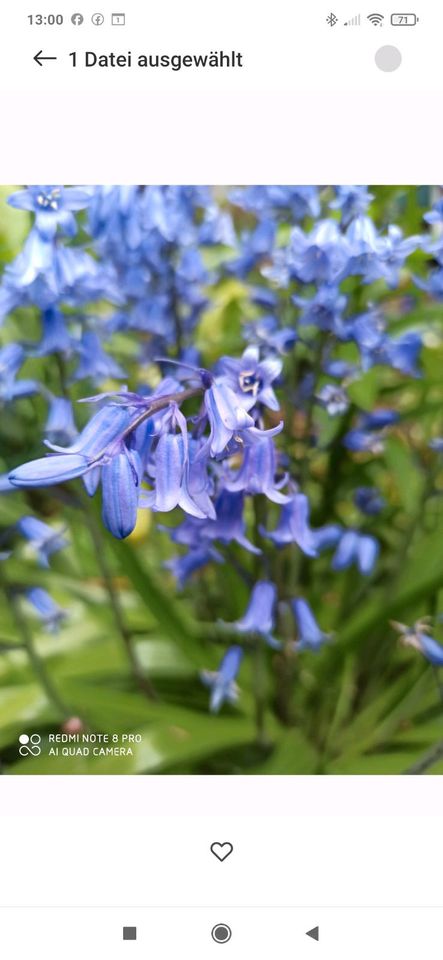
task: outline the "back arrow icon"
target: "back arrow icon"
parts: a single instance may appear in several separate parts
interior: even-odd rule
[[[58,58],[56,57],[43,56],[43,52],[41,49],[33,58],[36,63],[40,66],[44,66],[42,61],[49,60],[55,60]]]

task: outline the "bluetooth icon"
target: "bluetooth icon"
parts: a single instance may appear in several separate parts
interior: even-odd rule
[[[332,27],[333,27],[338,23],[338,19],[335,14],[331,12],[331,14],[326,18],[326,22]]]

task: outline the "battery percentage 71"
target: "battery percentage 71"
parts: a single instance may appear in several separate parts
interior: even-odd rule
[[[419,18],[413,13],[407,13],[403,14],[391,14],[391,24],[394,26],[410,26],[418,24]]]

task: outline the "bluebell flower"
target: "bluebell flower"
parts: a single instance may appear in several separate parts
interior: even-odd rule
[[[243,655],[243,651],[241,647],[237,646],[232,646],[224,656],[217,671],[216,672],[202,671],[201,675],[201,679],[205,686],[210,689],[210,711],[217,714],[225,701],[232,704],[237,702],[239,695],[239,690],[235,681],[240,668]]]
[[[325,384],[318,392],[316,396],[318,403],[326,409],[329,415],[333,417],[341,415],[345,413],[349,407],[349,398],[344,388],[334,384]]]
[[[410,331],[391,339],[386,332],[386,325],[382,316],[377,311],[371,311],[356,318],[348,327],[347,337],[353,337],[360,350],[363,369],[366,370],[377,364],[388,365],[408,376],[419,377],[420,371],[417,366],[422,346],[422,338],[418,332]]]
[[[313,326],[320,330],[333,332],[340,336],[345,328],[343,317],[347,304],[347,297],[340,293],[339,287],[335,284],[324,284],[315,292],[314,296],[309,299],[294,295],[292,299],[293,303],[301,309],[299,321],[301,325]]]
[[[68,614],[61,608],[43,588],[35,587],[26,591],[26,598],[38,615],[41,620],[44,627],[49,633],[57,633],[61,624]]]
[[[441,196],[433,205],[432,210],[424,214],[423,218],[427,223],[432,224],[439,224],[443,222],[443,199]]]
[[[11,343],[0,349],[0,401],[10,402],[20,397],[30,396],[39,391],[39,385],[33,380],[25,379],[17,380],[16,377],[25,359],[25,352],[21,345],[15,343]]]
[[[247,444],[247,432],[246,437],[243,462],[238,472],[224,481],[226,489],[232,491],[242,491],[251,495],[262,494],[275,503],[283,504],[289,502],[290,497],[280,492],[282,487],[287,483],[287,475],[284,475],[277,483],[275,478],[277,469],[275,448],[272,438],[267,437],[258,440],[251,444]]]
[[[52,443],[58,445],[66,446],[73,442],[78,433],[75,423],[72,405],[70,400],[65,397],[56,397],[49,394],[49,407],[48,414],[44,430],[45,437]]]
[[[384,363],[398,370],[405,375],[413,377],[420,377],[420,371],[417,364],[419,359],[423,343],[422,338],[418,332],[410,331],[401,336],[391,339],[387,338],[384,346],[382,357]]]
[[[210,435],[208,444],[211,455],[215,456],[223,452],[236,433],[255,424],[253,420],[244,408],[240,407],[235,393],[224,383],[214,383],[205,393],[204,401],[210,427]]]
[[[140,475],[139,466],[135,453],[122,446],[121,450],[107,462],[103,464],[101,471],[102,495],[102,513],[103,523],[113,536],[119,539],[123,539],[130,535],[136,524],[139,497]]]
[[[280,186],[276,185],[266,186],[257,185],[240,188],[231,192],[230,197],[231,202],[247,211],[255,214],[260,217],[274,215],[280,212],[284,215],[290,215],[290,219],[302,220],[306,217],[317,218],[320,212],[320,202],[318,188],[313,186]]]
[[[52,240],[59,228],[65,235],[72,236],[77,232],[77,227],[74,213],[87,207],[92,197],[87,191],[80,188],[57,186],[31,186],[15,193],[8,198],[8,203],[14,207],[35,213],[35,228],[42,237],[47,240]]]
[[[215,540],[223,544],[237,543],[249,552],[257,554],[261,552],[246,536],[246,522],[244,518],[244,497],[242,492],[231,492],[227,490],[222,490],[215,500],[216,519],[212,520],[200,521],[196,529],[199,536],[204,543],[205,538],[208,542]]]
[[[264,638],[268,645],[277,648],[280,644],[273,635],[275,624],[275,616],[277,600],[277,591],[275,585],[268,581],[258,581],[253,588],[247,609],[243,617],[228,626],[241,634],[256,634]]]
[[[213,458],[223,453],[234,438],[241,441],[243,432],[247,431],[250,441],[266,436],[273,436],[280,432],[283,426],[282,422],[275,427],[265,431],[256,428],[254,420],[239,402],[238,395],[221,379],[215,382],[205,391],[204,402],[210,429],[209,437],[205,445],[202,449],[201,454],[208,449]]]
[[[419,651],[431,665],[438,668],[443,666],[443,646],[436,641],[429,633],[430,629],[428,617],[418,621],[411,627],[395,621],[390,621],[393,628],[399,633],[401,642],[405,646],[411,647]]]
[[[95,300],[105,299],[116,304],[122,303],[122,293],[112,264],[100,263],[79,247],[70,247],[45,240],[35,231],[31,231],[22,250],[14,261],[5,268],[0,288],[0,321],[9,313],[17,307],[32,306],[44,310],[57,307],[63,302],[67,305],[77,307]]]
[[[272,220],[268,219],[260,222],[252,231],[244,233],[241,238],[241,249],[240,256],[236,259],[229,262],[226,266],[227,271],[239,277],[244,277],[257,266],[265,260],[269,258],[274,246],[276,231],[276,225]]]
[[[251,342],[255,342],[260,346],[273,350],[280,355],[285,355],[290,351],[298,339],[298,335],[295,329],[290,326],[280,327],[277,318],[271,315],[267,315],[244,325],[245,335]]]
[[[67,327],[67,318],[58,310],[54,308],[50,308],[42,312],[42,335],[39,342],[33,351],[35,356],[45,356],[55,353],[60,353],[68,356],[72,351],[73,347],[73,343]]]
[[[304,283],[337,284],[346,274],[350,253],[349,245],[338,224],[331,220],[320,220],[308,235],[296,226],[292,232],[288,247],[275,252],[272,266],[264,271],[264,275],[274,280],[281,286],[287,286],[291,278]]]
[[[288,502],[282,508],[279,521],[274,531],[261,530],[262,535],[270,539],[278,546],[282,546],[295,542],[303,552],[308,556],[314,557],[318,555],[318,537],[319,531],[314,531],[309,525],[309,515],[310,511],[308,498],[305,494],[295,493]]]
[[[155,478],[155,488],[152,493],[142,494],[142,505],[159,512],[168,512],[179,506],[187,513],[195,517],[203,519],[207,517],[215,519],[215,510],[208,496],[206,503],[207,513],[192,498],[189,481],[191,468],[187,446],[181,434],[165,433],[159,439],[154,456],[154,463],[151,470]],[[203,469],[201,463],[199,469]]]
[[[440,302],[443,302],[443,267],[438,267],[440,268],[431,271],[427,279],[419,278],[421,277],[414,276],[414,281],[417,286],[429,294],[434,299]]]
[[[296,598],[291,601],[291,606],[298,632],[298,637],[293,647],[299,651],[310,650],[316,652],[330,639],[330,635],[321,630],[316,621],[310,606],[304,598]]]
[[[56,530],[49,525],[34,517],[30,516],[25,516],[20,519],[17,524],[17,529],[25,538],[31,542],[33,548],[37,554],[39,565],[45,568],[49,568],[49,561],[52,555],[67,546],[68,542],[59,530]]]
[[[196,572],[211,563],[223,564],[224,560],[222,556],[215,548],[203,546],[193,550],[188,550],[185,554],[174,557],[166,562],[165,566],[173,575],[176,579],[182,590],[189,578]]]
[[[332,561],[332,568],[336,571],[341,571],[349,568],[352,564],[356,564],[359,570],[362,575],[369,575],[374,569],[379,553],[379,545],[377,540],[373,536],[362,534],[355,530],[348,529],[342,534]]]
[[[357,507],[364,513],[369,516],[374,516],[380,513],[386,505],[383,497],[375,487],[358,487],[354,494],[354,501]]]
[[[352,220],[366,213],[367,209],[374,197],[368,190],[366,186],[335,186],[335,198],[330,204],[331,209],[341,211],[341,220],[344,227],[348,226]]]
[[[79,358],[79,363],[74,375],[74,380],[79,380],[87,378],[93,379],[100,383],[108,379],[126,379],[126,375],[118,363],[108,354],[104,350],[101,344],[99,336],[93,330],[86,330],[83,334],[78,348]]]
[[[358,216],[351,222],[346,232],[346,239],[349,245],[350,256],[346,271],[350,275],[361,275],[366,283],[370,283],[383,278],[391,289],[399,285],[400,273],[406,259],[420,246],[420,237],[414,236],[405,238],[400,228],[394,225],[389,226],[387,236],[382,237],[378,233],[372,220],[366,216]]]
[[[345,436],[343,442],[346,448],[355,452],[368,452],[377,455],[383,452],[387,428],[397,422],[399,418],[398,412],[381,408],[370,413],[364,414],[359,417],[356,427],[350,430]]]
[[[32,461],[15,468],[9,475],[10,480],[16,487],[38,487],[56,484],[82,476],[111,458],[121,451],[122,438],[134,415],[133,410],[116,404],[109,404],[97,412],[72,444],[64,448],[46,442],[61,453]]]
[[[281,373],[282,363],[279,359],[270,357],[260,361],[260,353],[258,348],[250,345],[244,352],[241,358],[222,357],[219,363],[220,375],[217,379],[217,384],[224,383],[235,393],[237,401],[245,410],[250,411],[255,404],[260,403],[273,410],[279,410],[279,404],[272,385]]]

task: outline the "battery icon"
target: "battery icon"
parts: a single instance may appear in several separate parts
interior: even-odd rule
[[[413,13],[397,13],[391,15],[391,24],[394,26],[412,26],[417,24],[419,18]]]

